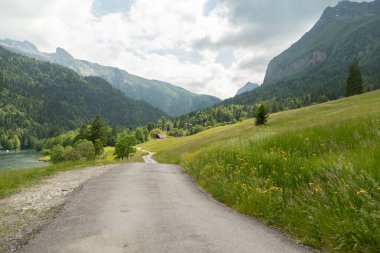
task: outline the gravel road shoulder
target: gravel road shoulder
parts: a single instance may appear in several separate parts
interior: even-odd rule
[[[0,200],[0,252],[14,252],[21,246],[26,243],[58,214],[61,210],[66,200],[84,183],[90,179],[98,176],[110,170],[114,165],[91,167],[70,171],[61,172],[44,180],[40,183],[32,187],[26,188],[19,193],[4,199]]]

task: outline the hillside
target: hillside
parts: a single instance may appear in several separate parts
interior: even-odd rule
[[[358,59],[363,76],[365,91],[380,88],[380,28],[380,0],[358,3],[346,1],[342,1],[335,7],[328,7],[313,28],[289,48],[271,61],[268,67],[263,85],[258,89],[229,100],[225,103],[256,103],[264,100],[272,104],[274,99],[282,109],[295,108],[317,102],[322,102],[335,99],[344,96],[345,81],[347,77],[348,67],[352,62],[354,58]]]
[[[142,101],[136,101],[127,97],[121,92],[115,89],[106,81],[98,77],[82,77],[73,71],[58,65],[39,61],[13,53],[0,47],[0,136],[3,141],[16,135],[21,141],[22,148],[31,147],[34,138],[41,138],[56,134],[62,131],[76,128],[98,115],[102,117],[107,124],[123,126],[138,126],[159,118],[167,114]]]
[[[376,215],[380,212],[380,123],[380,90],[361,95],[303,108],[270,115],[268,126],[255,127],[254,120],[248,120],[241,123],[211,129],[192,136],[153,141],[141,145],[144,149],[157,152],[154,158],[163,163],[174,163],[183,165],[187,173],[218,200],[245,214],[253,216],[293,236],[300,242],[330,252],[380,252],[380,223]]]
[[[220,102],[220,99],[212,96],[195,94],[189,91],[171,84],[155,80],[150,80],[131,74],[126,71],[117,68],[104,66],[86,61],[73,58],[68,52],[61,48],[57,48],[56,53],[43,53],[39,51],[36,46],[31,43],[26,41],[22,42],[7,39],[5,40],[0,40],[0,45],[8,49],[40,60],[52,62],[69,68],[84,76],[99,76],[110,82],[113,86],[121,91],[131,98],[139,100],[143,100],[152,105],[159,108],[170,115],[178,115],[204,108]]]

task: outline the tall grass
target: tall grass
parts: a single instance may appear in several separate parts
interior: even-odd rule
[[[184,166],[186,170],[201,186],[209,191],[217,199],[246,214],[252,215],[270,224],[288,231],[298,237],[302,243],[334,252],[380,252],[380,114],[349,120],[285,132],[261,139],[235,140],[200,150],[185,157]]]
[[[255,217],[292,235],[302,243],[331,252],[380,252],[380,90],[361,95],[300,109],[271,115],[267,126],[255,127],[253,121],[249,120],[239,124],[209,130],[193,136],[150,142],[143,148],[158,152],[154,158],[161,162],[183,163],[185,169],[201,186],[212,194],[215,198],[241,212]]]

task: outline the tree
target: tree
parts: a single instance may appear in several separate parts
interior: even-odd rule
[[[116,159],[123,160],[124,158],[128,158],[130,154],[135,152],[135,148],[134,147],[137,143],[137,141],[135,135],[121,135],[119,138],[119,139],[115,146],[115,152],[114,154]]]
[[[7,141],[7,145],[6,145],[8,150],[14,150],[15,148],[15,140],[13,138],[9,138]]]
[[[149,141],[150,140],[150,136],[148,128],[145,127],[143,130],[144,136],[145,141]]]
[[[75,142],[79,141],[80,140],[88,140],[90,139],[91,131],[91,125],[87,124],[85,124],[79,129],[79,133],[75,138]]]
[[[88,140],[92,141],[95,145],[96,140],[99,139],[102,141],[103,145],[106,143],[107,131],[106,126],[99,115],[97,115],[93,122],[92,121],[90,135]]]
[[[264,105],[265,104],[260,104],[255,115],[256,119],[256,125],[264,125],[267,121],[268,116],[269,116],[267,111]]]
[[[142,143],[145,142],[145,138],[143,130],[141,128],[137,128],[135,132],[135,136],[138,142],[138,143]]]
[[[13,139],[15,140],[15,148],[16,150],[20,150],[21,148],[21,143],[17,135],[14,135]]]
[[[357,59],[354,59],[353,63],[350,65],[349,70],[348,77],[346,83],[346,97],[358,94],[361,94],[363,91],[363,85],[362,87],[363,82],[362,78],[361,73]]]

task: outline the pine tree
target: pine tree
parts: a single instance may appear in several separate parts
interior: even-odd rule
[[[353,63],[350,65],[349,70],[348,77],[346,83],[346,97],[354,95],[363,93],[363,88],[362,84],[363,82],[362,78],[361,73],[357,59],[354,59]]]
[[[264,105],[265,104],[260,104],[255,115],[256,119],[256,125],[264,125],[267,121],[268,116],[269,116],[267,111]]]
[[[98,114],[94,120],[91,125],[91,129],[89,137],[89,139],[95,146],[95,151],[96,155],[100,155],[103,153],[103,149],[105,142],[106,144],[107,132],[106,126],[103,122],[100,116]]]

